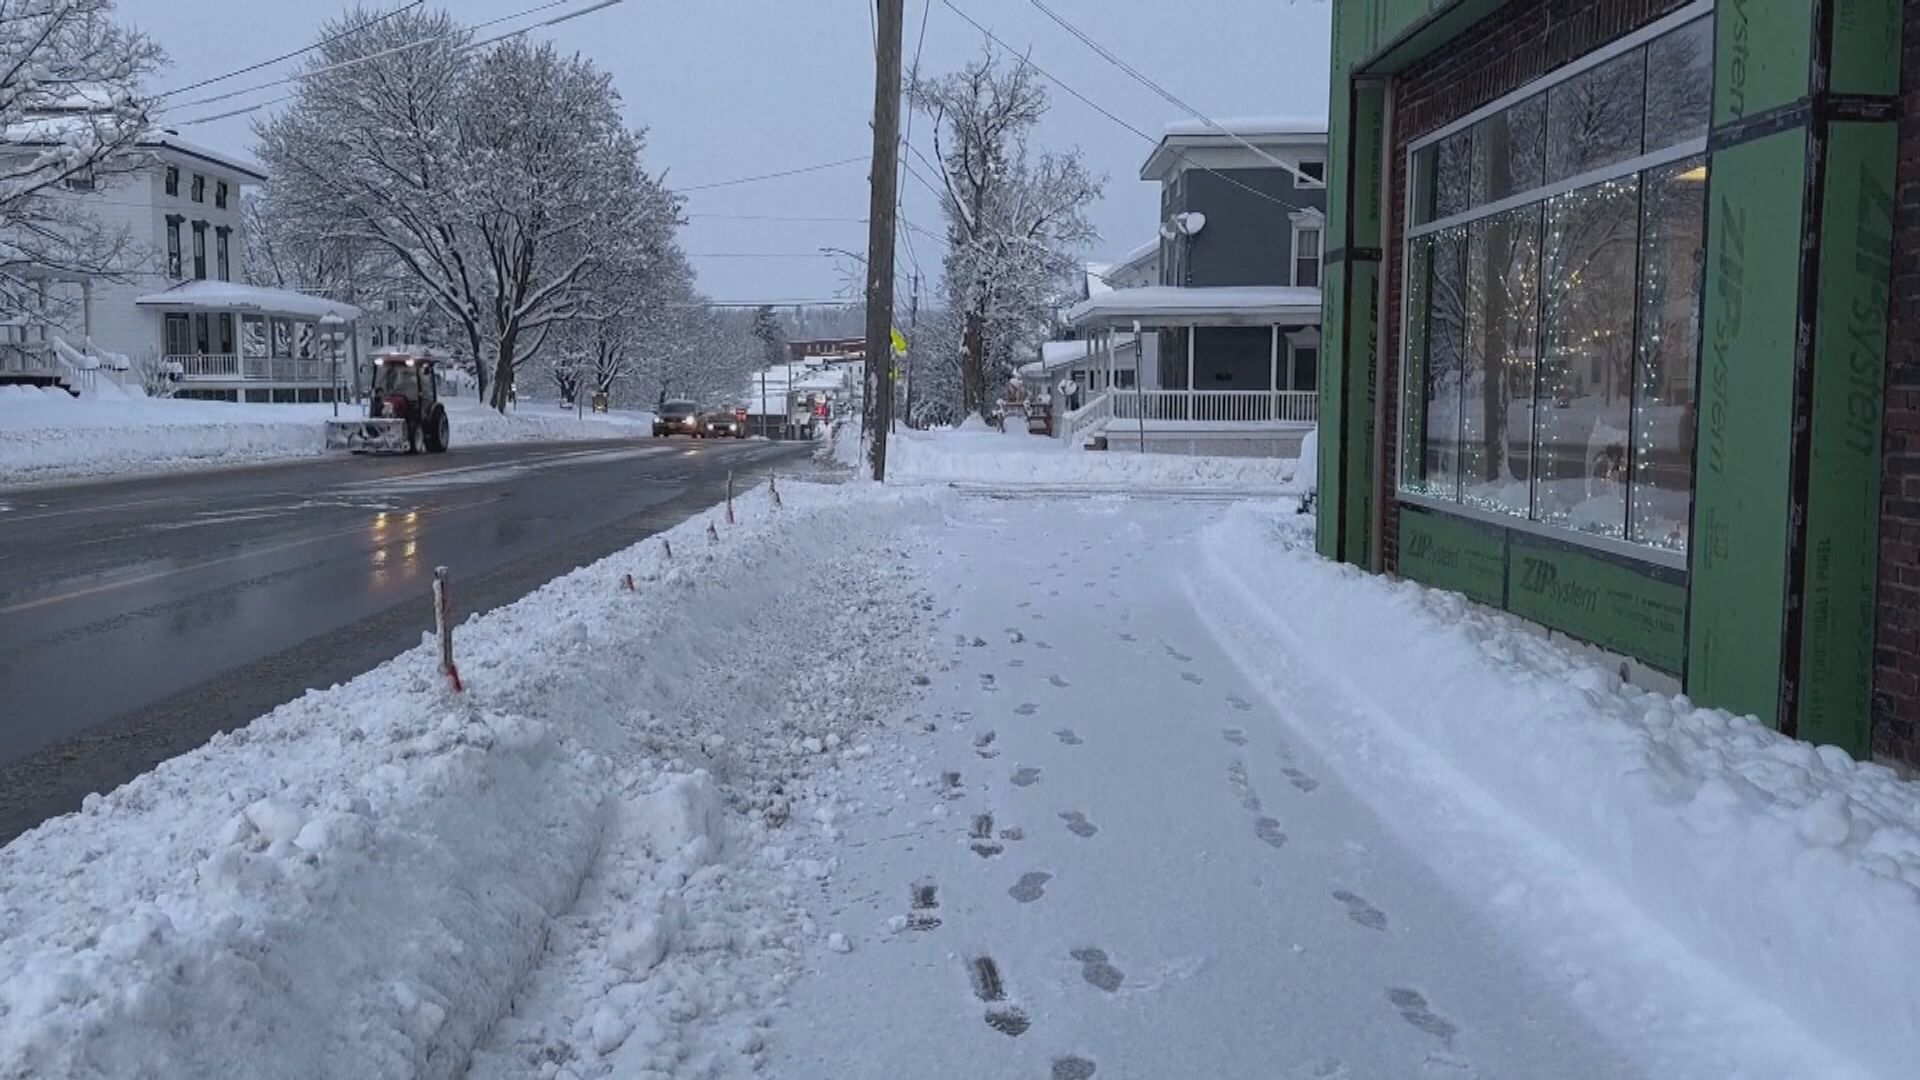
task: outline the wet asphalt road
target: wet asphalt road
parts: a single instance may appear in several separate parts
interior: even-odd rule
[[[684,520],[722,498],[729,469],[742,487],[776,469],[785,474],[809,470],[806,444],[641,439],[458,449],[444,456],[339,458],[62,487],[0,491],[0,843],[207,740],[313,688],[344,681],[415,645],[431,623],[428,587],[436,564],[451,568],[457,617],[512,601],[553,578]]]

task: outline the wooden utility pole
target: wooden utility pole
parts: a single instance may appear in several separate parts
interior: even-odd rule
[[[885,479],[887,437],[893,408],[893,380],[892,319],[894,279],[904,0],[877,0],[876,81],[873,121],[873,150],[870,171],[870,201],[866,304],[866,394],[868,415],[862,419],[871,440],[869,455],[874,480]]]

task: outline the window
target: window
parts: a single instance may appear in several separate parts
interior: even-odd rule
[[[177,215],[168,215],[166,219],[167,231],[167,273],[170,278],[177,279],[182,278],[182,242],[180,229],[185,219]]]
[[[293,352],[292,323],[286,319],[273,319],[271,323],[272,333],[272,357],[277,358],[292,358]]]
[[[1296,391],[1313,391],[1317,389],[1317,371],[1319,360],[1319,351],[1317,347],[1302,345],[1291,346],[1291,374],[1287,385],[1288,389]]]
[[[295,338],[295,355],[301,359],[312,359],[316,356],[315,347],[315,339],[316,327],[314,323],[301,321],[294,324]]]
[[[62,184],[67,190],[89,192],[96,190],[97,186],[96,176],[91,169],[83,169],[68,175],[62,180]]]
[[[174,197],[179,196],[180,173],[178,167],[169,165],[165,168],[164,179],[165,194]]]
[[[244,315],[241,322],[241,352],[244,357],[257,359],[266,358],[269,354],[268,331],[265,319],[261,316]]]
[[[1320,188],[1325,186],[1325,162],[1316,160],[1303,160],[1298,161],[1297,167],[1300,173],[1304,174],[1307,179],[1296,176],[1294,185],[1298,188]]]
[[[216,255],[217,275],[220,281],[231,281],[230,268],[230,229],[224,226],[216,228]]]
[[[192,226],[193,238],[194,279],[203,280],[207,277],[207,245],[206,240],[207,224],[203,222],[194,222]]]
[[[230,313],[222,313],[217,316],[217,336],[216,343],[218,353],[225,355],[231,355],[235,352],[234,329],[234,315]]]
[[[191,200],[196,203],[205,203],[205,176],[196,173],[192,176],[191,191]]]
[[[1711,76],[1710,19],[1701,18],[1625,49],[1501,108],[1415,142],[1410,159],[1399,485],[1406,494],[1597,537],[1683,554],[1692,496],[1692,461],[1704,254],[1705,141]]]
[[[1322,227],[1317,222],[1313,224],[1296,224],[1294,228],[1293,261],[1293,284],[1297,286],[1318,288],[1320,284]]]
[[[195,352],[201,355],[211,353],[210,320],[206,313],[197,313],[192,316],[194,333]]]
[[[167,356],[176,356],[192,353],[192,338],[189,318],[184,314],[167,314],[164,318],[164,343]]]
[[[228,209],[229,187],[227,181],[217,181],[215,188],[215,206],[219,209]]]

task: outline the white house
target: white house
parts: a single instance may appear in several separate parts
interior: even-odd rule
[[[159,361],[177,377],[176,396],[238,401],[311,402],[332,400],[337,379],[324,320],[329,314],[348,324],[333,330],[341,357],[338,379],[343,397],[351,387],[353,336],[360,309],[342,301],[246,284],[247,241],[241,214],[242,189],[267,182],[266,173],[255,163],[161,130],[135,144],[144,161],[138,169],[70,184],[55,197],[75,200],[105,228],[125,231],[132,245],[135,269],[124,281],[46,273],[44,319],[8,328],[14,358],[39,356],[54,369],[69,366],[62,356],[127,357],[136,363]],[[5,149],[39,147],[30,129],[5,142]]]

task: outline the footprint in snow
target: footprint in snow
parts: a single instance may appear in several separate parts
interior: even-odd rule
[[[1131,643],[1138,640],[1137,636],[1129,632],[1122,631],[1118,635],[1121,640]]]
[[[1070,746],[1078,746],[1083,744],[1084,740],[1080,737],[1070,728],[1062,728],[1053,732],[1062,744]]]
[[[1035,639],[1035,647],[1041,650],[1050,650],[1054,647],[1045,640]]]
[[[1182,671],[1181,676],[1182,680],[1190,684],[1197,685],[1203,684],[1204,680],[1201,676],[1189,671]]]
[[[1332,893],[1333,898],[1345,905],[1349,919],[1358,924],[1376,931],[1385,931],[1389,922],[1385,913],[1360,896],[1348,890],[1338,890]]]
[[[1249,741],[1243,729],[1233,728],[1225,728],[1222,732],[1223,738],[1229,743],[1236,746],[1245,746]]]
[[[1163,646],[1167,655],[1180,663],[1188,663],[1193,660],[1193,656],[1182,652],[1170,645]]]
[[[1053,686],[1057,688],[1066,688],[1070,686],[1070,683],[1060,675],[1057,674],[1049,676],[1048,682]]]
[[[1282,773],[1288,777],[1290,783],[1298,790],[1309,793],[1315,790],[1320,786],[1319,781],[1296,767],[1288,766],[1281,769]]]
[[[1096,1073],[1096,1063],[1089,1059],[1074,1055],[1053,1060],[1051,1071],[1051,1080],[1090,1080]]]
[[[1023,668],[1026,664],[1025,658],[1013,657],[1008,662],[1009,668]]]
[[[1407,988],[1389,988],[1386,993],[1387,998],[1407,1023],[1450,1046],[1453,1038],[1459,1033],[1457,1027],[1444,1017],[1432,1011],[1427,999],[1418,991]]]
[[[1261,817],[1255,821],[1255,834],[1263,842],[1276,849],[1284,846],[1288,842],[1288,837],[1277,820],[1269,817]]]
[[[1035,902],[1045,895],[1044,887],[1054,876],[1046,872],[1033,871],[1024,873],[1015,885],[1009,888],[1008,893],[1010,897],[1023,904]]]
[[[992,730],[987,730],[976,735],[974,739],[974,744],[977,748],[991,745],[994,741],[996,737],[996,733]]]
[[[1258,813],[1261,809],[1261,801],[1251,786],[1244,762],[1237,759],[1230,763],[1228,771],[1230,789],[1241,806],[1249,812]]]
[[[1067,823],[1067,828],[1076,835],[1083,838],[1089,838],[1097,834],[1099,830],[1097,826],[1087,819],[1083,812],[1076,811],[1061,812],[1058,816]]]
[[[1032,786],[1038,782],[1041,776],[1042,770],[1036,767],[1026,766],[1020,766],[1011,777],[1011,783],[1018,787]]]
[[[1230,695],[1226,698],[1231,707],[1239,711],[1249,711],[1253,708],[1250,702],[1236,694]]]
[[[1124,982],[1124,974],[1112,964],[1103,950],[1096,948],[1084,948],[1071,951],[1069,955],[1083,965],[1082,975],[1086,982],[1107,993],[1115,993]]]
[[[923,931],[935,929],[941,925],[941,920],[937,914],[939,906],[937,894],[937,885],[930,882],[921,882],[913,885],[910,890],[910,912],[908,916],[907,927],[912,930]]]
[[[1018,715],[1025,716],[1030,716],[1035,714],[1039,707],[1037,703],[1029,702],[1024,702],[1014,710]]]

